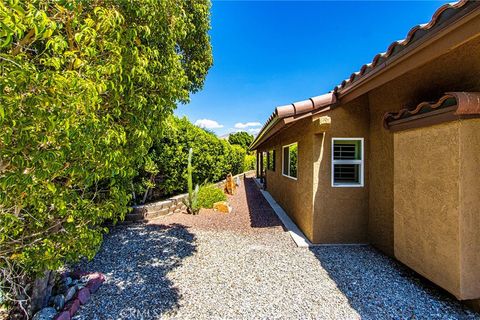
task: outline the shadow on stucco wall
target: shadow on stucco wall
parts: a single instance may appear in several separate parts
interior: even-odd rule
[[[173,310],[178,306],[179,296],[178,291],[167,277],[169,271],[180,266],[184,258],[192,255],[196,252],[195,237],[185,226],[177,224],[167,226],[163,225],[134,224],[114,227],[105,238],[101,248],[96,257],[90,262],[78,267],[87,271],[98,271],[104,273],[106,277],[106,281],[96,294],[92,295],[92,300],[82,307],[75,319],[152,319],[161,318],[164,313]]]
[[[445,291],[412,271],[403,265],[370,246],[331,246],[327,247],[311,247],[311,251],[319,261],[321,265],[328,273],[330,277],[347,298],[351,307],[356,310],[362,319],[479,319],[480,314],[475,314]]]

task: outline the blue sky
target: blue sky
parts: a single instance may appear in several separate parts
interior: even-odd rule
[[[193,122],[202,123],[220,136],[241,128],[254,134],[278,105],[284,105],[328,92],[364,64],[370,62],[377,53],[385,51],[391,42],[404,38],[412,26],[428,22],[436,9],[447,1],[406,2],[378,1],[367,2],[279,1],[214,1],[212,8],[212,29],[210,33],[213,47],[214,64],[207,77],[204,90],[192,96],[190,104],[179,106],[175,113],[180,116],[186,116]]]

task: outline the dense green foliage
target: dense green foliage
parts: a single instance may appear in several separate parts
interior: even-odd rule
[[[198,193],[198,206],[201,208],[213,208],[213,204],[220,201],[224,201],[228,200],[224,192],[219,188],[213,184],[207,184],[201,186]]]
[[[1,0],[0,6],[0,192],[0,268],[12,266],[29,274],[47,269],[55,269],[66,261],[77,260],[80,256],[92,257],[102,239],[102,222],[107,219],[115,221],[126,213],[131,194],[132,180],[141,166],[146,167],[145,156],[153,143],[152,138],[160,135],[164,121],[178,103],[188,101],[190,93],[200,89],[212,61],[209,37],[209,0],[99,0],[95,1],[65,0]],[[195,177],[197,181],[203,179],[198,168],[213,167],[214,159],[204,157],[196,166]],[[231,169],[224,162],[213,175],[217,177]],[[0,285],[12,287],[16,280],[2,278]],[[182,154],[182,166],[187,153],[185,149],[166,151]],[[180,177],[174,176],[167,187],[171,190]],[[229,149],[222,145],[218,153]]]
[[[256,156],[253,154],[248,154],[245,156],[244,165],[244,171],[255,170],[256,168]]]
[[[168,119],[162,135],[155,141],[149,153],[149,167],[145,168],[137,180],[137,194],[142,194],[146,186],[151,187],[153,186],[144,182],[153,181],[155,185],[146,200],[150,200],[187,191],[187,177],[188,149],[193,148],[193,156],[192,160],[193,170],[192,176],[194,184],[203,184],[207,181],[214,182],[224,179],[228,173],[237,174],[244,171],[245,150],[238,146],[232,146],[227,141],[220,139],[214,134],[198,127],[189,122],[187,118],[178,118],[173,116]],[[137,202],[141,202],[141,197],[137,195]]]
[[[245,149],[246,150],[248,150],[248,148],[253,141],[254,139],[253,135],[250,134],[244,131],[238,131],[240,132],[233,133],[229,135],[228,140],[232,145],[238,145]]]

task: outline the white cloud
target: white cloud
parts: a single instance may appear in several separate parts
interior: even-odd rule
[[[259,122],[249,122],[243,123],[239,122],[234,125],[235,128],[239,129],[243,129],[249,127],[256,127],[261,126],[261,123]]]
[[[248,132],[252,133],[253,134],[258,134],[260,132],[260,128],[251,128],[247,130],[249,131]]]
[[[218,121],[207,119],[200,119],[196,121],[195,120],[195,125],[201,128],[211,129],[215,129],[221,128],[225,127],[217,122]]]

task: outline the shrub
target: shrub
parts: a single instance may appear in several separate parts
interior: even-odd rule
[[[9,300],[22,293],[17,280],[32,277],[47,269],[56,269],[65,262],[77,260],[81,257],[93,257],[102,240],[102,233],[107,230],[101,224],[107,219],[115,221],[125,216],[130,198],[132,182],[156,136],[160,134],[167,116],[171,114],[177,103],[189,101],[189,93],[200,89],[212,61],[208,32],[209,26],[209,0],[141,0],[75,1],[32,0],[28,1],[1,1],[0,9],[0,127],[0,271],[10,273],[11,278],[0,277],[0,286]]]
[[[231,173],[234,175],[244,172],[245,163],[246,151],[241,146],[237,145],[232,145],[232,153],[231,158],[232,156],[231,164],[232,162],[232,168]]]
[[[199,190],[198,195],[198,206],[202,208],[213,208],[213,204],[220,201],[226,201],[227,198],[224,192],[219,188],[213,184],[209,184],[205,185],[202,185]]]
[[[150,199],[186,192],[187,183],[187,165],[188,149],[193,148],[192,169],[193,184],[202,184],[207,181],[214,182],[224,179],[228,173],[237,174],[243,172],[245,152],[241,147],[231,145],[226,141],[219,138],[213,133],[200,128],[191,123],[187,118],[180,118],[173,116],[166,121],[166,126],[160,136],[154,142],[149,152],[149,157],[155,164],[158,173],[154,174],[155,186]],[[146,178],[150,179],[151,175],[146,169],[136,178],[138,191],[142,190]]]
[[[233,133],[229,135],[228,140],[232,145],[238,145],[242,147],[243,149],[248,150],[248,148],[253,141],[254,139],[253,135],[250,134],[244,131],[238,131],[240,132]]]
[[[254,155],[246,155],[245,158],[244,171],[255,170],[256,168],[256,156]]]

